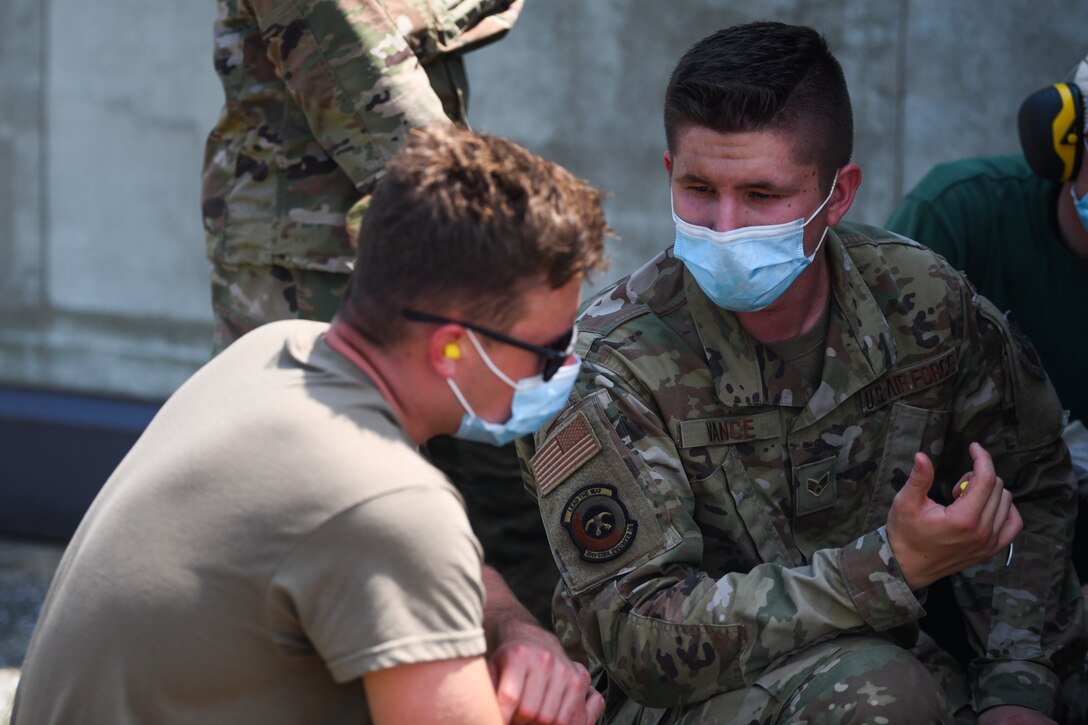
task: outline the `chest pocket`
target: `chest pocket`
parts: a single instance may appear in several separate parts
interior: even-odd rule
[[[703,568],[712,577],[719,578],[732,571],[746,571],[761,562],[756,545],[739,514],[736,504],[727,484],[725,472],[719,464],[709,476],[697,479],[691,479],[690,484],[694,500],[694,519],[703,537]]]
[[[935,459],[942,449],[949,416],[947,411],[930,409],[901,402],[895,402],[866,416],[855,424],[831,434],[824,432],[823,445],[813,445],[792,453],[793,517],[794,545],[808,561],[818,549],[844,546],[860,536],[885,524],[892,501],[909,476],[915,452],[921,451]]]
[[[882,447],[883,451],[875,480],[874,490],[861,525],[863,531],[872,530],[884,524],[894,496],[904,485],[912,469],[914,454],[920,451],[935,459],[943,451],[945,433],[949,418],[949,411],[920,408],[903,403],[896,403],[891,406]]]
[[[790,522],[780,503],[773,494],[773,488],[753,479],[734,446],[730,447],[718,473],[724,476],[726,488],[747,535],[747,544],[758,552],[759,561],[791,566],[798,564],[789,553],[786,543],[790,538]]]
[[[789,494],[781,475],[781,439],[783,426],[779,411],[739,415],[685,421],[679,424],[674,437],[679,442],[694,501],[694,520],[703,536],[703,568],[710,573],[720,575],[733,571],[746,571],[761,563],[771,562],[790,567],[798,563],[789,552],[791,538],[788,512]]]

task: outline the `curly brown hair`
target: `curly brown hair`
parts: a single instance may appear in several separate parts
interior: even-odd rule
[[[455,126],[435,126],[413,131],[404,148],[390,161],[374,192],[360,227],[356,263],[339,315],[377,345],[387,345],[403,336],[400,312],[407,307],[431,312],[454,311],[464,319],[503,330],[521,315],[521,291],[542,283],[558,288],[604,267],[604,239],[610,233],[602,209],[602,193],[556,164],[546,160],[505,139]]]

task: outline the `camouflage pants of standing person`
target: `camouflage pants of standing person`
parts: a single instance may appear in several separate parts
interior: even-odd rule
[[[726,723],[806,723],[810,725],[836,725],[848,723],[873,723],[950,724],[974,722],[976,717],[967,705],[966,684],[962,677],[950,684],[939,671],[937,676],[911,652],[882,639],[859,635],[845,635],[795,652],[768,667],[749,688],[724,693],[692,706],[665,710],[644,708],[629,700],[622,700],[606,712],[605,721],[614,724],[695,725]]]
[[[330,322],[338,309],[349,279],[347,274],[290,268],[278,265],[260,266],[238,266],[213,263],[211,279],[211,290],[214,321],[213,356],[246,333],[265,323],[279,320],[296,319]]]

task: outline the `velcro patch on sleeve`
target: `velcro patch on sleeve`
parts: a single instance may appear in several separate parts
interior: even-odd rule
[[[529,466],[536,480],[539,496],[546,495],[601,450],[601,445],[583,412],[579,412],[572,419],[556,430],[529,461]]]

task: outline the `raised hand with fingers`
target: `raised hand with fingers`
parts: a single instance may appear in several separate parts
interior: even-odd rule
[[[895,497],[887,521],[887,532],[890,545],[908,584],[915,591],[939,579],[990,559],[1006,548],[1023,528],[1023,522],[1001,478],[997,476],[989,453],[979,443],[972,443],[969,450],[973,463],[972,471],[959,479],[970,484],[966,486],[956,485],[953,503],[946,507],[930,499],[927,494],[933,484],[934,474],[933,464],[925,454],[916,452],[913,467],[907,482]]]

